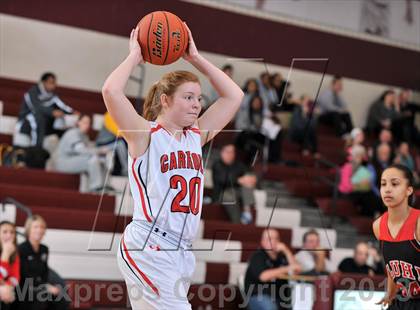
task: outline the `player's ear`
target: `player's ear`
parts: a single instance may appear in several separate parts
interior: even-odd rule
[[[169,108],[170,103],[169,102],[169,98],[166,94],[162,94],[160,97],[160,100],[163,108]]]

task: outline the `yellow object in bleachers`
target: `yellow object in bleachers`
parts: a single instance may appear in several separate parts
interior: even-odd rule
[[[106,112],[104,116],[104,125],[107,130],[112,133],[116,136],[120,136],[120,134],[118,132],[119,130],[115,122],[110,115],[109,112]]]

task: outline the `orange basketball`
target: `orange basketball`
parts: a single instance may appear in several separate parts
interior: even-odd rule
[[[155,11],[143,17],[138,24],[139,30],[138,40],[141,47],[143,57],[145,61],[157,65],[165,65],[173,63],[183,55],[188,45],[188,33],[184,24],[180,18],[170,12],[162,11]]]

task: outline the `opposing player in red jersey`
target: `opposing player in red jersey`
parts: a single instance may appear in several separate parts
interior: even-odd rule
[[[420,309],[420,210],[416,209],[412,207],[414,197],[413,188],[413,173],[406,167],[395,163],[383,171],[381,178],[381,187],[380,189],[382,201],[388,210],[379,218],[373,224],[373,230],[376,237],[381,243],[382,252],[385,261],[388,279],[385,298],[379,303],[385,306],[388,305],[388,310],[413,310]]]

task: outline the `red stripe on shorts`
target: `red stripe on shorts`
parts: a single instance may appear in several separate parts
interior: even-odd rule
[[[124,239],[124,237],[123,235],[122,241],[123,249],[129,262],[132,266],[141,276],[145,281],[158,296],[159,296],[159,292],[155,285],[152,282],[139,268],[136,264],[132,257],[130,256],[129,251],[126,246]]]

